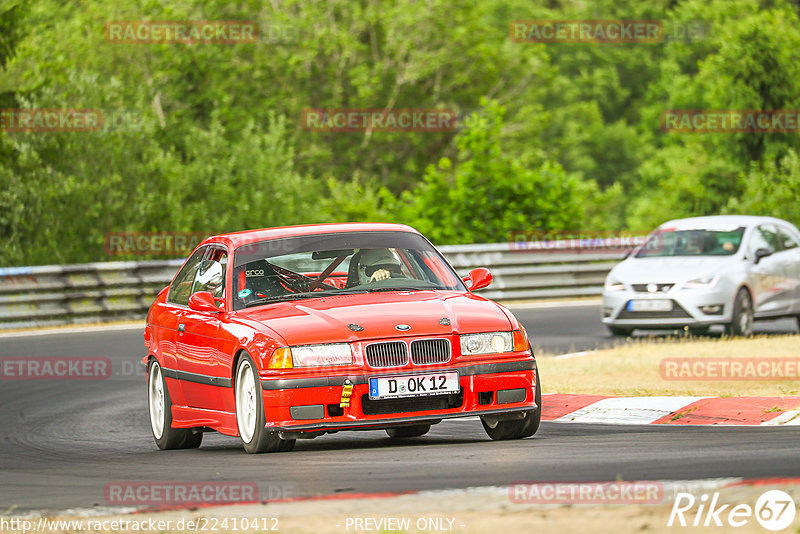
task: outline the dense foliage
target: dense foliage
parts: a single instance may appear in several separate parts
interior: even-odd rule
[[[661,113],[669,109],[800,109],[800,26],[797,5],[785,0],[439,0],[388,2],[380,0],[244,0],[116,1],[0,0],[0,108],[102,109],[105,125],[97,132],[0,132],[0,266],[109,260],[103,248],[105,234],[116,231],[198,231],[210,233],[289,224],[357,220],[405,222],[418,228],[439,244],[507,240],[512,232],[555,230],[646,230],[669,218],[699,214],[732,213],[772,214],[800,223],[800,137],[795,133],[665,133],[660,126]],[[521,19],[640,19],[664,21],[667,38],[658,43],[518,43],[509,38],[509,22]],[[302,128],[300,115],[308,108],[453,109],[461,118],[459,129],[445,132],[320,132]],[[258,42],[233,44],[119,44],[105,39],[105,23],[122,20],[251,20],[261,28]]]

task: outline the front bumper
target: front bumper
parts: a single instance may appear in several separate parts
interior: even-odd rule
[[[635,328],[675,328],[687,326],[691,327],[695,326],[699,327],[730,323],[732,314],[731,295],[730,289],[720,286],[709,289],[673,289],[667,292],[649,293],[638,292],[628,289],[617,291],[604,291],[603,296],[603,323],[609,326]],[[633,300],[652,300],[654,299],[667,299],[673,301],[673,309],[669,311],[637,312],[628,309],[629,302]],[[721,306],[721,313],[708,313],[703,309],[710,306]]]
[[[419,369],[418,374],[434,373],[438,371],[459,371],[460,393],[396,399],[369,400],[368,381],[370,377],[410,374],[406,371],[381,369],[381,371],[337,376],[323,376],[296,378],[261,378],[265,411],[269,415],[267,429],[285,432],[326,432],[353,429],[376,429],[411,423],[437,422],[447,418],[485,415],[514,417],[522,412],[535,409],[536,360],[529,358],[523,360],[457,365]],[[348,407],[341,408],[342,390],[347,380],[354,386]]]

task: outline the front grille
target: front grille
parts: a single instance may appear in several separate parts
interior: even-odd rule
[[[463,391],[457,394],[438,395],[407,398],[371,400],[368,395],[362,395],[361,400],[362,410],[365,415],[378,415],[449,409],[457,408],[463,405]]]
[[[626,309],[623,309],[618,316],[617,319],[662,319],[685,318],[691,318],[692,316],[683,308],[677,302],[673,301],[673,309],[670,311],[630,311]]]
[[[406,342],[386,342],[384,343],[375,343],[366,346],[366,360],[368,365],[374,368],[379,368],[403,366],[408,363],[408,355]]]
[[[414,364],[422,365],[439,364],[449,362],[451,355],[450,344],[448,340],[444,339],[429,339],[425,340],[418,340],[411,342],[411,359]]]
[[[661,283],[656,285],[656,292],[668,292],[674,285],[674,283]],[[639,292],[648,293],[649,291],[647,286],[651,284],[631,284],[635,292]]]

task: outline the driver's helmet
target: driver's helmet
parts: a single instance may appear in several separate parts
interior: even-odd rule
[[[386,249],[367,249],[361,251],[360,263],[363,268],[367,279],[371,278],[375,271],[382,269],[388,270],[393,275],[399,275],[402,271],[400,262],[390,250]]]

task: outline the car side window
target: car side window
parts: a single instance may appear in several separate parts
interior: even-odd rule
[[[777,230],[771,225],[762,225],[756,228],[749,241],[748,254],[751,258],[755,256],[755,251],[761,248],[765,248],[777,252],[781,250],[778,237]]]
[[[224,298],[225,288],[225,275],[227,263],[227,254],[224,250],[217,248],[210,248],[208,253],[201,263],[192,287],[190,294],[200,291],[208,291],[216,298],[220,299]]]
[[[787,250],[796,248],[800,246],[797,236],[795,235],[787,229],[779,226],[779,233],[780,241],[783,250]]]
[[[202,247],[194,252],[186,262],[175,278],[170,288],[167,301],[171,303],[187,306],[189,298],[192,293],[192,288],[198,271],[201,265],[204,256],[208,249],[207,247]]]

